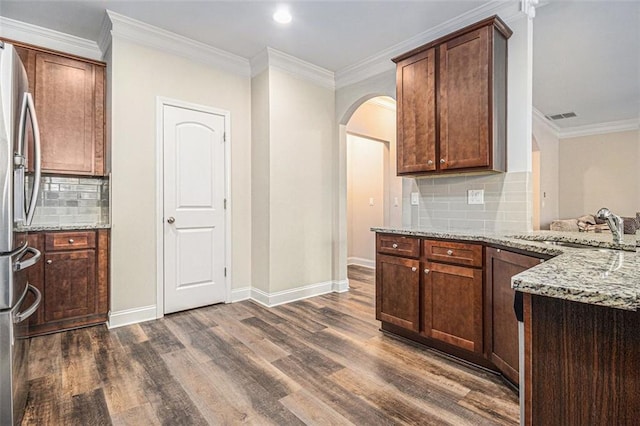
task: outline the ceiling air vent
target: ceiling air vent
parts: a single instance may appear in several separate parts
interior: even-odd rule
[[[553,121],[570,118],[576,117],[577,116],[575,112],[568,112],[566,113],[557,114],[551,115],[546,115],[545,117],[550,120]]]

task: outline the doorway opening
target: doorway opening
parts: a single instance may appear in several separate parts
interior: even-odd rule
[[[368,268],[375,268],[375,234],[369,229],[373,227],[390,226],[400,226],[402,222],[402,179],[396,176],[395,158],[396,140],[396,103],[394,99],[386,96],[378,96],[363,103],[356,109],[346,125],[346,208],[347,265],[355,265]]]

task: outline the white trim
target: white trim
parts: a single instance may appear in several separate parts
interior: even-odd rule
[[[251,77],[255,77],[269,67],[289,74],[293,76],[316,84],[325,88],[335,89],[335,77],[333,72],[267,46],[264,50],[251,59]]]
[[[113,26],[108,14],[105,12],[101,26],[100,32],[98,37],[97,44],[102,53],[103,57],[111,45],[112,37],[111,31]]]
[[[272,293],[268,293],[256,288],[251,288],[251,299],[267,307],[271,307],[333,292],[344,292],[349,290],[348,280],[338,282],[330,281],[307,285],[295,288]]]
[[[366,258],[352,257],[348,257],[347,260],[347,265],[354,265],[375,269],[375,260],[365,259]]]
[[[636,119],[632,119],[628,120],[625,120],[594,124],[590,125],[578,126],[559,130],[558,135],[560,139],[570,138],[593,135],[612,133],[630,131],[634,131],[640,129],[640,120]]]
[[[237,302],[251,299],[251,289],[250,285],[245,287],[234,289],[232,289],[231,294],[231,298],[230,302],[233,303]]]
[[[214,66],[228,72],[248,77],[250,76],[250,64],[248,59],[174,33],[119,14],[107,9],[107,13],[112,24],[111,33],[112,37],[116,37],[134,42],[141,45],[168,52],[168,53]]]
[[[507,23],[525,16],[520,10],[518,2],[507,2],[498,0],[490,2],[453,18],[386,49],[382,50],[377,54],[336,71],[335,76],[335,88],[341,88],[395,69],[395,65],[390,59],[459,29],[492,15],[498,14]]]
[[[564,128],[559,127],[545,116],[542,112],[533,107],[533,119],[542,124],[559,139],[562,139],[602,134],[640,130],[640,119],[633,119],[599,123],[587,125]]]
[[[109,319],[107,325],[109,329],[120,327],[156,319],[156,305],[150,305],[142,307],[135,308],[114,312],[110,312]]]
[[[179,100],[158,96],[156,100],[156,222],[156,318],[164,317],[164,235],[163,202],[164,194],[163,190],[164,172],[163,113],[164,106],[171,106],[224,116],[226,140],[225,145],[225,197],[227,201],[227,207],[225,211],[225,265],[227,272],[225,279],[225,303],[232,302],[232,274],[231,267],[232,263],[231,214],[232,205],[231,192],[231,138],[230,111]]]
[[[397,104],[396,100],[390,97],[384,96],[377,96],[372,98],[365,102],[394,112],[397,110]]]
[[[95,60],[101,60],[103,55],[96,42],[42,27],[0,16],[0,36],[6,38],[15,40],[87,58]]]

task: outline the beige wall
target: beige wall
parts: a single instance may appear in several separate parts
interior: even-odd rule
[[[548,229],[552,221],[560,218],[559,207],[559,141],[557,135],[542,121],[543,119],[534,114],[533,121],[533,135],[539,149],[539,162],[540,166],[539,193],[540,221],[540,229]]]
[[[260,226],[266,227],[253,234],[254,257],[263,256],[263,252],[267,251],[268,260],[255,261],[260,269],[254,272],[256,287],[268,293],[272,293],[304,286],[332,281],[332,214],[334,190],[332,176],[332,164],[335,129],[334,121],[335,109],[334,91],[290,75],[273,68],[253,78],[254,97],[253,109],[260,108],[267,97],[268,114],[259,116],[260,123],[255,124],[261,128],[254,142],[254,158],[261,158],[253,171],[253,182],[263,181],[260,187],[263,194],[254,194],[254,199],[261,201],[254,208],[253,217],[254,229]],[[267,273],[267,277],[256,277],[258,273]]]
[[[251,98],[252,120],[251,125],[252,129],[251,170],[252,180],[251,184],[252,214],[251,258],[252,286],[265,292],[269,292],[270,272],[269,264],[270,258],[269,236],[270,232],[270,210],[269,206],[270,186],[270,144],[269,101],[269,71],[266,70],[251,80]]]
[[[389,192],[385,185],[388,181],[388,169],[385,176],[385,169],[389,161],[389,143],[349,134],[347,138],[347,156],[348,160],[347,171],[347,183],[348,263],[373,267],[375,263],[375,234],[369,228],[383,226],[385,223],[385,212],[389,206]]]
[[[232,280],[234,287],[248,286],[251,282],[251,218],[251,138],[250,79],[229,74],[208,66],[115,37],[112,42],[111,84],[112,122],[112,192],[111,310],[117,312],[156,304],[156,224],[159,219],[156,215],[156,97],[161,96],[210,106],[231,112],[231,160]]]
[[[621,132],[562,139],[559,144],[559,212],[561,218],[574,218],[587,213],[594,214],[600,207],[607,207],[615,213],[622,216],[635,217],[635,213],[640,210],[639,163],[639,135],[638,131]]]

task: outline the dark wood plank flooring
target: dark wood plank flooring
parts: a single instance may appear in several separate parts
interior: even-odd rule
[[[23,425],[195,425],[216,424],[292,425],[311,424],[341,425],[440,424],[462,425],[517,424],[519,419],[518,397],[494,375],[456,363],[430,351],[381,334],[374,312],[374,271],[365,268],[349,267],[351,291],[341,294],[329,294],[269,309],[249,301],[226,305],[217,305],[166,316],[164,319],[111,330],[99,326],[34,338],[32,343],[29,397]]]

